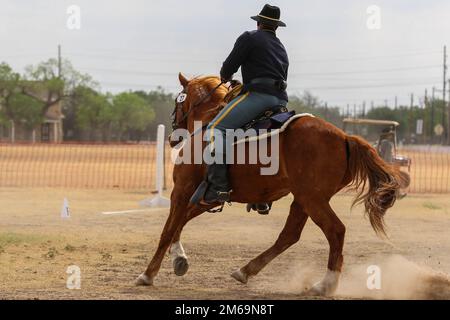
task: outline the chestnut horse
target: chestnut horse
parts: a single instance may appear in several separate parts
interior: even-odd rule
[[[229,177],[232,189],[231,201],[243,203],[262,203],[275,201],[291,193],[293,197],[286,223],[278,238],[272,246],[253,259],[248,264],[232,273],[232,277],[243,283],[247,283],[249,277],[255,276],[272,260],[298,241],[308,217],[324,232],[329,244],[328,269],[324,278],[310,289],[308,293],[315,295],[332,295],[337,287],[343,263],[342,251],[344,243],[345,227],[329,204],[330,199],[339,191],[349,185],[359,190],[354,203],[363,203],[371,224],[377,234],[385,234],[383,217],[387,209],[394,204],[399,187],[396,171],[381,159],[374,148],[361,138],[347,135],[342,131],[331,124],[318,118],[308,116],[296,119],[279,136],[279,172],[271,176],[260,175],[261,164],[229,164]],[[145,272],[138,277],[137,285],[151,285],[160,268],[161,263],[169,246],[175,274],[184,275],[188,269],[187,258],[180,241],[180,234],[188,221],[210,209],[190,203],[190,198],[205,176],[206,164],[177,164],[174,168],[173,176],[174,186],[171,196],[170,212],[166,222],[156,251]],[[175,111],[175,123],[192,133],[194,120],[208,124],[220,110],[223,100],[229,89],[216,77],[203,77],[189,80],[179,73],[179,80],[187,96],[185,101],[177,104]]]

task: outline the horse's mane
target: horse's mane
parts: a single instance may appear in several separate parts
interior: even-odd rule
[[[203,96],[207,94],[212,90],[219,85],[220,81],[221,81],[219,77],[215,76],[198,76],[190,79],[190,84],[199,97]],[[217,97],[217,100],[222,100],[229,91],[228,86],[224,85],[217,88],[212,96]]]

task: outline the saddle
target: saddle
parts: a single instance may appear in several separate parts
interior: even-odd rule
[[[288,111],[287,107],[280,105],[282,106],[277,106],[271,110],[267,111],[263,114],[258,117],[254,120],[244,125],[243,129],[246,130],[251,129],[255,129],[258,133],[258,130],[267,130],[278,129],[282,127],[284,123],[297,113],[294,111]]]

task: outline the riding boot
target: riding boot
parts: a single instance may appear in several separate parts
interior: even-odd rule
[[[220,164],[214,163],[209,165],[207,169],[207,178],[208,186],[205,194],[203,199],[206,203],[210,204],[215,203],[222,203],[230,201],[230,193],[231,193],[228,180],[228,164]]]

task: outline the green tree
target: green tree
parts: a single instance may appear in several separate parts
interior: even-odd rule
[[[125,92],[117,95],[113,98],[113,103],[111,108],[112,122],[114,128],[117,133],[117,137],[119,141],[123,140],[125,133],[128,133],[128,138],[133,131],[139,133],[143,133],[151,123],[155,117],[154,111],[149,103],[143,98],[137,94],[130,92]]]
[[[24,77],[25,81],[22,81],[22,92],[27,95],[43,102],[44,106],[43,113],[45,114],[50,106],[64,99],[68,99],[73,98],[77,88],[82,87],[97,88],[98,84],[92,80],[90,75],[81,73],[75,69],[69,60],[63,59],[61,63],[61,72],[59,75],[59,67],[58,60],[52,58],[35,66],[30,65],[25,68],[25,73]],[[46,95],[41,95],[44,90]]]
[[[155,115],[154,119],[150,122],[148,127],[145,133],[148,138],[152,139],[156,139],[156,134],[157,126],[161,124],[165,125],[167,129],[165,130],[170,130],[172,124],[171,117],[175,104],[174,100],[175,98],[172,93],[167,93],[161,88],[157,88],[159,89],[148,92],[140,91],[135,91],[134,93],[145,99],[147,103],[153,107]]]
[[[296,96],[289,96],[289,102],[288,107],[290,110],[294,110],[298,113],[310,113],[317,117],[323,118],[325,120],[330,122],[339,127],[342,127],[342,118],[338,107],[329,107],[320,101],[320,99],[312,94],[308,91],[305,91],[300,97]]]
[[[0,65],[0,122],[4,125],[10,126],[9,121],[12,120],[12,114],[11,99],[14,94],[18,91],[18,84],[20,80],[20,76],[17,72],[16,74],[9,65],[3,62]]]
[[[108,102],[107,96],[100,93],[90,88],[84,87],[79,87],[75,90],[76,104],[76,115],[75,113],[77,127],[78,127],[82,130],[87,131],[90,140],[96,140],[98,135],[102,134],[102,140],[109,140],[108,134],[111,121],[113,119],[111,111],[112,106]]]
[[[32,130],[43,121],[42,111],[44,104],[41,102],[27,95],[23,94],[20,86],[21,78],[19,74],[13,71],[9,65],[5,63],[1,63],[0,66],[0,122],[5,125],[10,126],[10,120],[14,123],[20,123],[24,125],[25,129]]]
[[[14,93],[9,100],[10,111],[9,115],[10,119],[17,123],[22,123],[27,130],[31,131],[43,122],[43,118],[42,111],[44,104],[37,100],[21,93]]]

